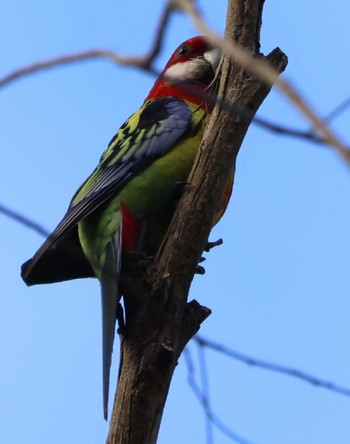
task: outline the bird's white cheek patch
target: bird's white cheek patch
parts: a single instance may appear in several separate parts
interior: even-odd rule
[[[222,54],[221,50],[218,48],[214,48],[204,53],[203,57],[206,60],[212,65],[214,71],[216,70],[219,64]]]
[[[171,80],[175,81],[194,80],[199,76],[203,68],[203,63],[205,66],[207,62],[196,59],[197,60],[192,60],[185,62],[179,62],[172,66],[167,69],[165,75],[167,80],[171,81]]]

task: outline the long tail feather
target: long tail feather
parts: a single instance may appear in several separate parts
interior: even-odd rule
[[[105,421],[108,417],[108,404],[109,392],[110,370],[112,359],[113,345],[115,333],[117,304],[119,300],[118,286],[121,261],[121,227],[115,235],[114,242],[108,245],[105,266],[102,272],[101,281],[102,322],[103,361],[103,407]]]

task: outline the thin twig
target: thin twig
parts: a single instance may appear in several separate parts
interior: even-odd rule
[[[208,400],[205,396],[201,391],[195,380],[194,375],[194,365],[190,353],[186,348],[183,353],[186,363],[188,371],[188,375],[187,379],[188,383],[200,404],[201,404],[209,421],[211,421],[215,427],[234,442],[241,444],[254,444],[250,441],[249,441],[230,429],[226,424],[224,424],[212,410],[209,404]]]
[[[8,85],[16,80],[34,73],[51,68],[83,61],[95,59],[104,59],[109,60],[116,64],[126,66],[133,66],[144,70],[156,75],[158,74],[152,65],[162,48],[163,37],[172,12],[175,11],[170,1],[164,9],[157,28],[152,46],[148,53],[142,56],[122,56],[113,51],[106,49],[91,49],[61,56],[56,57],[48,60],[39,61],[15,70],[0,79],[0,88]]]
[[[325,124],[331,124],[329,123],[337,118],[347,110],[350,106],[350,97],[347,97],[347,98],[334,108],[327,114],[322,118],[323,122],[327,123]],[[310,135],[310,140],[313,141],[314,137],[315,136],[316,136],[315,132],[311,128],[310,130],[305,133]]]
[[[289,127],[272,122],[269,121],[259,116],[255,116],[253,120],[253,124],[254,124],[272,132],[276,133],[276,134],[285,136],[292,137],[316,144],[316,145],[327,146],[328,142],[313,131],[307,130],[301,130],[294,128]]]
[[[198,358],[200,373],[202,390],[201,390],[203,397],[206,401],[208,407],[210,406],[209,395],[209,386],[207,372],[207,366],[205,356],[205,349],[198,344],[197,345]],[[207,444],[213,444],[213,425],[206,415],[206,440]]]
[[[11,209],[1,204],[0,205],[0,213],[1,213],[10,218],[31,229],[43,236],[48,237],[50,233],[49,231],[44,228],[36,222],[30,219],[22,214]]]
[[[274,132],[280,135],[290,136],[320,145],[324,146],[328,144],[327,140],[321,137],[313,131],[309,130],[301,130],[294,128],[288,127],[268,120],[262,117],[255,115],[252,122],[254,124],[272,132]],[[224,97],[217,97],[212,99],[213,106],[218,103],[223,108],[233,113],[237,114],[240,118],[250,120],[252,112],[250,110],[241,108],[234,103],[230,102]]]
[[[324,117],[323,116],[323,121],[329,123],[339,116],[341,114],[347,109],[350,107],[350,97],[348,97],[343,101],[331,111]]]
[[[228,348],[220,344],[197,335],[192,339],[197,342],[200,346],[209,348],[249,365],[265,369],[271,371],[288,375],[302,380],[314,385],[346,396],[350,396],[350,388],[340,386],[330,381],[327,381],[299,370],[285,366],[258,359],[252,357]]]
[[[13,71],[7,75],[0,79],[0,88],[8,85],[16,80],[28,75],[51,68],[83,61],[95,59],[107,59],[120,65],[131,65],[150,71],[152,70],[147,64],[148,59],[141,57],[125,56],[121,56],[110,50],[94,49],[84,51],[60,56],[47,60],[36,62]]]

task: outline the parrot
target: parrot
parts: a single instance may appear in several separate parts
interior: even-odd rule
[[[80,278],[94,277],[101,281],[103,404],[104,417],[107,421],[110,374],[118,304],[121,296],[119,287],[123,252],[144,252],[151,255],[157,251],[167,231],[178,200],[179,186],[185,184],[194,162],[213,105],[207,99],[221,56],[221,51],[209,43],[205,36],[196,36],[187,40],[176,49],[160,74],[140,108],[126,120],[111,140],[101,157],[97,167],[75,193],[63,218],[32,258],[22,264],[21,275],[26,285],[45,284]],[[223,214],[231,193],[233,178],[233,173],[218,207],[215,223]]]

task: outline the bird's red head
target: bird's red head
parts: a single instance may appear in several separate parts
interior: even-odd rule
[[[216,69],[218,65],[221,55],[221,51],[217,48],[213,48],[203,36],[197,36],[187,40],[178,47],[171,56],[164,69],[151,90],[146,100],[168,96],[174,96],[189,100],[194,103],[200,104],[204,101],[202,94],[198,94],[206,89],[214,79]]]

